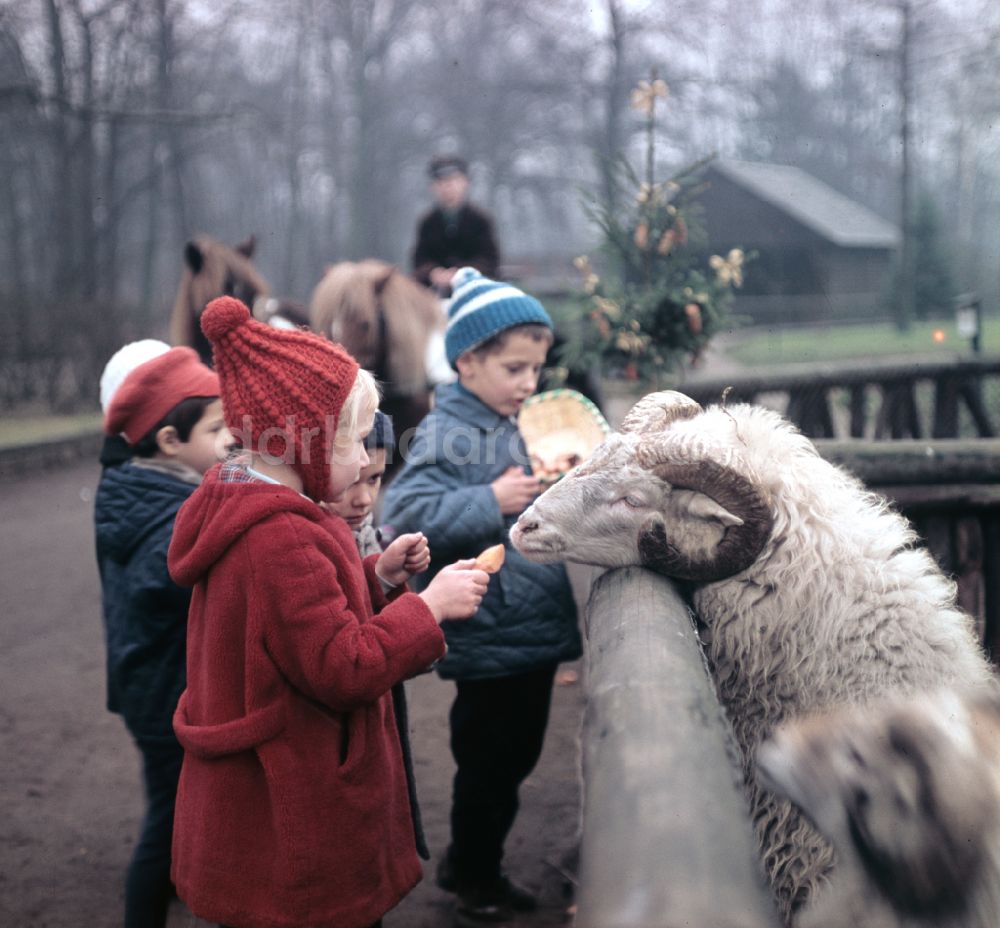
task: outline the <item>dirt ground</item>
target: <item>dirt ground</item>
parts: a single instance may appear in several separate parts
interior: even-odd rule
[[[104,710],[103,646],[92,534],[92,508],[99,467],[89,463],[6,483],[0,490],[0,591],[4,607],[0,624],[0,927],[8,928],[112,928],[122,922],[124,873],[142,810],[138,755],[119,718]],[[566,881],[559,872],[574,846],[579,804],[577,733],[583,704],[583,683],[556,688],[549,734],[540,765],[522,788],[522,810],[508,843],[507,864],[511,877],[541,894],[542,910],[509,923],[520,927],[566,925]],[[434,887],[431,876],[447,840],[448,806],[453,767],[447,744],[447,714],[453,688],[430,674],[409,683],[412,735],[425,824],[434,859],[425,866],[425,880],[385,921],[386,928],[443,928],[452,924],[452,897]],[[170,928],[205,925],[177,902],[171,913]]]

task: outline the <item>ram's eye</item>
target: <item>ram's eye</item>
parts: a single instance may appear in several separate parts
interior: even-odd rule
[[[620,500],[627,506],[631,508],[641,508],[645,505],[643,500],[637,496],[633,495],[627,495]]]

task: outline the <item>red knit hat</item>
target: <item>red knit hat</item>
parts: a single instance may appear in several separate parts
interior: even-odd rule
[[[215,373],[200,361],[196,351],[187,347],[176,347],[132,369],[113,396],[104,418],[104,429],[107,435],[122,434],[130,445],[136,444],[173,410],[183,400],[195,397],[219,397],[221,384]]]
[[[210,301],[201,316],[201,328],[213,346],[213,362],[219,377],[224,414],[228,427],[247,448],[288,462],[302,478],[305,493],[315,500],[326,500],[333,440],[341,409],[356,380],[359,365],[342,347],[318,335],[301,330],[277,329],[252,319],[249,309],[239,300],[226,296]]]

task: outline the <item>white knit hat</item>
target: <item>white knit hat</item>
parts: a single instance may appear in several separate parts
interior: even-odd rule
[[[106,414],[114,395],[126,377],[136,368],[142,364],[169,351],[171,346],[162,341],[154,339],[143,339],[125,345],[113,354],[105,366],[100,378],[99,393],[102,412]]]

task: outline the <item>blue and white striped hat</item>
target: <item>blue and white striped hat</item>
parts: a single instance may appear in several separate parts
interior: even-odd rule
[[[446,354],[449,364],[454,368],[458,357],[503,331],[518,325],[537,324],[553,329],[553,322],[540,302],[514,286],[486,278],[472,267],[464,267],[457,271],[452,280],[453,293],[447,308],[448,318],[445,339]]]

